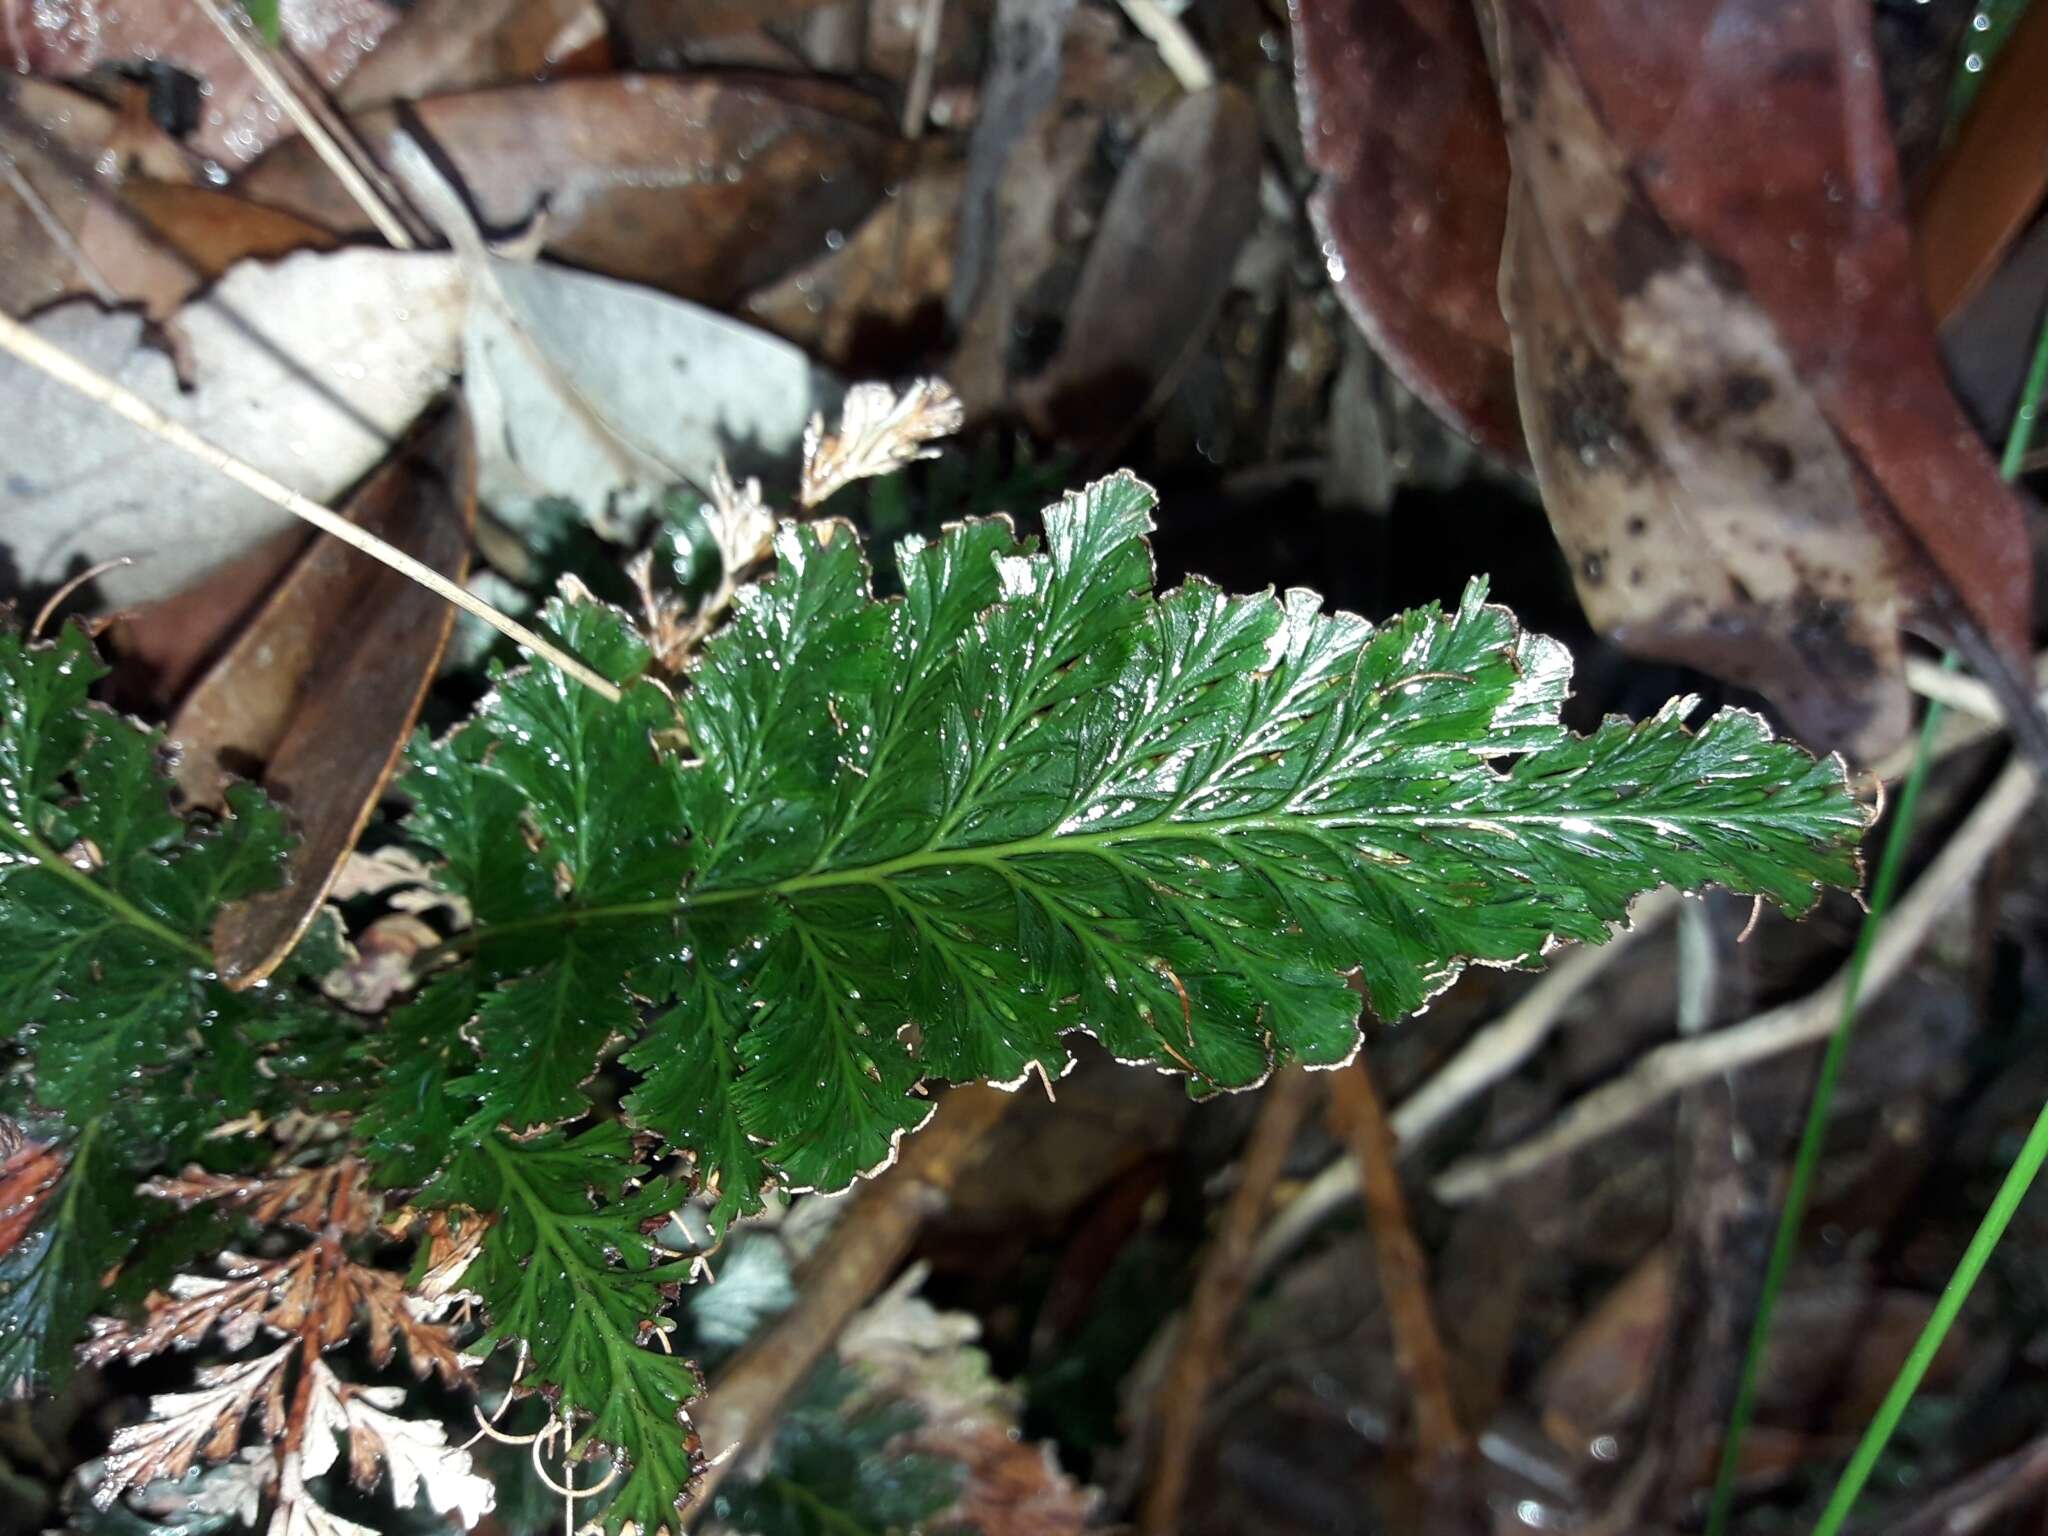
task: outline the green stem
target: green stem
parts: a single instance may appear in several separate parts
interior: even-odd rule
[[[1732,1510],[1743,1439],[1753,1417],[1763,1355],[1776,1303],[1795,1252],[1822,1146],[1836,1081],[1845,1056],[1869,956],[1895,890],[1920,793],[1931,760],[1933,735],[1944,710],[1931,700],[1918,748],[1883,853],[1869,908],[1851,960],[1840,1023],[1831,1038],[1813,1092],[1750,1333],[1710,1505],[1705,1536],[1725,1536]],[[1842,1477],[1815,1536],[1831,1536],[1846,1517],[1948,1327],[2048,1150],[2048,1107],[2043,1113],[1914,1351]],[[2000,473],[2008,482],[2017,479],[2028,452],[2048,377],[2048,320],[2044,318],[2000,462]],[[1955,670],[1953,651],[1943,658],[1944,669]]]
[[[51,875],[56,876],[129,925],[136,928],[212,970],[216,958],[205,945],[174,930],[103,883],[93,879],[34,834],[17,827],[0,827],[0,833]]]
[[[1934,1310],[1852,1456],[1814,1530],[1814,1536],[1835,1536],[1855,1503],[1872,1470],[1971,1291],[2048,1155],[2048,1104],[2044,1106],[1964,1254],[1949,1279]]]
[[[1920,799],[1933,758],[1933,745],[1944,710],[1938,701],[1930,701],[1914,758],[1884,844],[1867,912],[1849,962],[1840,1021],[1833,1032],[1815,1082],[1748,1339],[1729,1425],[1723,1444],[1706,1530],[1708,1536],[1724,1536],[1732,1510],[1743,1438],[1753,1417],[1764,1353],[1778,1298],[1794,1255],[1824,1144],[1834,1091],[1853,1030],[1869,960],[1900,881]],[[1944,668],[1954,670],[1954,653],[1944,658]]]
[[[805,873],[758,886],[730,887],[585,907],[569,907],[474,928],[421,955],[418,964],[424,968],[452,953],[466,952],[481,943],[514,934],[582,924],[665,916],[752,900],[792,896],[855,885],[881,885],[894,877],[974,865],[1002,873],[1009,861],[1040,855],[1090,853],[1111,856],[1123,845],[1169,841],[1213,843],[1247,832],[1321,833],[1386,826],[1415,829],[1614,823],[1652,827],[1661,835],[1689,820],[1683,813],[1599,811],[1573,808],[1554,812],[1489,812],[1464,815],[1425,813],[1348,813],[1336,816],[1257,816],[1202,822],[1156,822],[1097,832],[1049,832],[1004,843],[962,848],[928,847],[871,865]]]

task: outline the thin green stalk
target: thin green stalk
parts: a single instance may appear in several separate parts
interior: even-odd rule
[[[106,909],[120,920],[210,969],[215,965],[215,956],[204,944],[179,933],[102,882],[93,879],[39,837],[19,828],[0,827],[0,837],[92,902]]]
[[[1933,757],[1932,748],[1944,710],[1939,701],[1930,701],[1917,749],[1884,844],[1867,911],[1849,963],[1840,1022],[1832,1034],[1813,1089],[1750,1332],[1728,1430],[1724,1440],[1706,1529],[1709,1536],[1723,1536],[1731,1516],[1743,1438],[1753,1417],[1764,1352],[1777,1301],[1795,1252],[1824,1142],[1834,1091],[1850,1040],[1869,960],[1900,881],[1920,798]],[[1954,670],[1954,653],[1944,657],[1944,668]]]
[[[1851,959],[1841,1016],[1818,1074],[1760,1294],[1720,1460],[1706,1527],[1707,1536],[1725,1536],[1732,1510],[1743,1439],[1753,1417],[1762,1361],[1774,1310],[1796,1248],[1825,1135],[1834,1090],[1849,1041],[1869,957],[1896,889],[1943,706],[1930,700],[1919,745],[1884,848],[1867,915]],[[1848,1513],[1955,1314],[2048,1150],[2048,1107],[2039,1121],[1902,1373],[1844,1473],[1815,1536],[1831,1536]],[[2000,462],[2000,472],[2009,481],[2017,478],[2028,452],[2048,376],[2048,320],[2044,320]],[[1943,658],[1944,669],[1954,670],[1958,661],[1952,652]]]
[[[1835,1536],[1853,1507],[1874,1466],[1964,1304],[2048,1154],[2048,1104],[2044,1106],[2028,1136],[1902,1368],[1861,1439],[1814,1530],[1814,1536]]]

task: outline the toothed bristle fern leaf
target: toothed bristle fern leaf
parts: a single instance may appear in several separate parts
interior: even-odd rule
[[[143,1171],[192,1154],[206,1130],[231,1116],[290,1102],[286,1075],[323,1032],[319,1016],[279,990],[232,992],[215,976],[208,934],[219,905],[276,884],[286,843],[280,816],[257,792],[240,786],[229,797],[230,815],[205,828],[192,827],[172,813],[157,735],[86,701],[91,684],[105,672],[84,633],[72,627],[43,645],[0,630],[0,1037],[20,1043],[29,1065],[0,1083],[0,1111],[69,1130],[68,1167],[23,1210],[0,1212],[0,1230],[19,1219],[15,1242],[0,1244],[0,1393],[60,1376],[105,1273],[128,1252],[137,1208],[132,1189]]]
[[[901,599],[877,601],[852,530],[831,521],[782,528],[775,566],[671,685],[626,617],[588,598],[557,600],[547,623],[623,694],[611,702],[544,663],[508,673],[460,729],[412,745],[406,828],[472,922],[433,955],[417,992],[379,1025],[308,1003],[289,976],[236,992],[214,976],[208,937],[218,908],[275,880],[285,842],[277,811],[244,789],[218,823],[192,826],[171,813],[153,735],[85,702],[98,665],[78,631],[43,645],[0,636],[0,1009],[20,1048],[6,1089],[42,1136],[0,1167],[0,1332],[0,1385],[48,1374],[125,1250],[137,1174],[192,1154],[210,1125],[313,1103],[343,1115],[382,1180],[485,1230],[464,1283],[481,1297],[489,1331],[468,1348],[516,1347],[522,1381],[570,1421],[574,1446],[622,1463],[603,1500],[606,1528],[669,1529],[694,1467],[682,1413],[696,1378],[657,1346],[658,1317],[690,1270],[651,1238],[688,1190],[654,1171],[669,1148],[688,1153],[723,1222],[757,1207],[766,1186],[835,1188],[882,1164],[928,1109],[921,1082],[1058,1077],[1074,1030],[1208,1090],[1256,1084],[1279,1060],[1337,1064],[1357,1047],[1361,994],[1381,1020],[1412,1013],[1470,962],[1531,965],[1557,940],[1600,941],[1639,890],[1718,883],[1801,913],[1824,886],[1853,884],[1865,815],[1835,761],[1817,761],[1737,711],[1687,731],[1684,703],[1577,738],[1559,724],[1570,658],[1470,588],[1454,611],[1420,610],[1375,627],[1300,592],[1231,597],[1202,582],[1154,596],[1147,489],[1118,475],[1048,511],[1042,550],[992,519],[900,546]],[[619,1110],[590,1081],[614,1056],[632,1078]]]
[[[1341,1063],[1358,1042],[1356,977],[1382,1020],[1413,1012],[1471,961],[1531,964],[1556,940],[1598,941],[1642,889],[1718,883],[1800,913],[1825,885],[1851,885],[1865,816],[1836,761],[1816,761],[1740,711],[1688,732],[1679,701],[1642,725],[1613,720],[1583,739],[1560,726],[1570,658],[1470,587],[1455,611],[1419,610],[1376,627],[1298,592],[1232,597],[1203,582],[1153,596],[1148,489],[1117,475],[1051,509],[1041,551],[993,519],[901,548],[902,598],[877,602],[858,541],[842,524],[783,527],[773,577],[748,590],[673,695],[648,674],[648,653],[622,616],[591,602],[556,602],[549,622],[626,691],[613,706],[544,665],[511,674],[452,739],[415,747],[413,835],[443,855],[448,883],[478,911],[466,961],[402,1015],[390,1039],[392,1083],[371,1124],[393,1176],[420,1177],[467,1139],[499,1127],[522,1135],[584,1112],[581,1086],[614,1047],[639,1079],[623,1106],[631,1123],[692,1154],[727,1215],[753,1208],[766,1182],[832,1189],[879,1165],[926,1111],[921,1079],[1015,1081],[1067,1068],[1066,1032],[1087,1030],[1121,1058],[1186,1072],[1202,1089],[1254,1084],[1280,1059]]]

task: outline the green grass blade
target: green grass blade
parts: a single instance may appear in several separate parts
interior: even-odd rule
[[[1824,1140],[1834,1089],[1850,1038],[1868,959],[1895,894],[1943,707],[1930,700],[1920,740],[1881,858],[1869,908],[1852,957],[1841,1017],[1817,1077],[1746,1349],[1710,1504],[1706,1536],[1725,1536],[1732,1511],[1743,1439],[1753,1417],[1763,1355],[1776,1303],[1796,1249]],[[1947,1329],[2048,1151],[2048,1108],[2043,1113],[1964,1260],[1956,1270],[1927,1329],[1845,1471],[1815,1536],[1831,1536],[1847,1515]],[[2044,320],[1999,467],[2006,480],[2017,479],[2030,447],[2048,377],[2048,320]],[[1951,671],[1957,660],[1952,652],[1942,662]]]
[[[2048,1155],[2048,1104],[2042,1110],[1902,1368],[1856,1448],[1814,1530],[1814,1536],[1835,1536],[1856,1502],[1872,1470],[1971,1291]]]

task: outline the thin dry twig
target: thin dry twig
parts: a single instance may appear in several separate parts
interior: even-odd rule
[[[1628,927],[1618,929],[1604,946],[1580,946],[1563,956],[1498,1018],[1480,1029],[1436,1073],[1393,1109],[1390,1124],[1397,1147],[1406,1152],[1476,1097],[1520,1067],[1551,1037],[1581,993],[1678,910],[1682,897],[1668,889],[1645,895],[1632,910]],[[1261,1234],[1253,1256],[1254,1275],[1264,1276],[1332,1213],[1359,1196],[1360,1178],[1357,1160],[1347,1152],[1334,1160],[1301,1188]]]
[[[1469,1448],[1453,1402],[1449,1365],[1430,1296],[1427,1262],[1412,1226],[1395,1163],[1396,1141],[1362,1051],[1353,1065],[1329,1075],[1331,1128],[1344,1140],[1361,1172],[1359,1184],[1372,1238],[1381,1291],[1392,1330],[1395,1365],[1413,1400],[1416,1452],[1426,1476],[1443,1470],[1464,1456]]]
[[[904,138],[914,141],[922,136],[928,121],[945,0],[924,0],[916,36],[916,57],[906,97],[901,127]]]
[[[609,700],[616,701],[622,696],[613,684],[539,635],[495,609],[437,571],[243,461],[168,416],[138,396],[90,368],[11,317],[0,315],[0,348],[123,417],[151,435],[192,456],[287,511],[392,568],[484,622]]]
[[[324,163],[393,248],[406,251],[417,249],[419,243],[396,210],[393,189],[374,171],[367,154],[338,119],[327,121],[310,103],[306,93],[293,84],[266,51],[247,36],[248,23],[239,11],[231,16],[217,0],[193,0],[200,10],[208,16],[265,92],[282,108]]]
[[[2038,1499],[2048,1485],[2048,1436],[2040,1437],[1945,1488],[1904,1519],[1885,1528],[1883,1536],[1971,1536],[2029,1499]]]
[[[1166,66],[1185,91],[1191,94],[1210,89],[1215,83],[1215,73],[1208,60],[1180,20],[1156,0],[1121,0],[1122,8],[1132,24],[1154,44]]]
[[[0,176],[4,176],[9,187],[28,209],[46,236],[72,264],[100,303],[109,308],[119,307],[122,299],[53,210],[22,171],[12,153],[0,147]]]
[[[1825,1039],[1840,1021],[1847,985],[1847,966],[1814,993],[1722,1030],[1665,1045],[1644,1056],[1626,1074],[1576,1099],[1546,1128],[1510,1149],[1458,1160],[1432,1183],[1432,1194],[1451,1204],[1479,1199],[1617,1129],[1689,1085]],[[2033,801],[2037,786],[2032,768],[2017,758],[2009,764],[1910,892],[1895,906],[1872,951],[1858,1005],[1864,1008],[1900,975],[1940,916],[1949,911],[1984,863],[2000,848]]]
[[[1245,1152],[1240,1180],[1198,1271],[1193,1295],[1156,1399],[1158,1428],[1153,1470],[1138,1522],[1142,1536],[1175,1536],[1179,1529],[1209,1385],[1228,1354],[1227,1337],[1254,1279],[1250,1256],[1273,1190],[1312,1101],[1314,1086],[1306,1071],[1297,1066],[1280,1069],[1268,1086]]]
[[[800,1277],[797,1301],[774,1325],[756,1336],[735,1357],[691,1414],[709,1463],[682,1522],[688,1527],[710,1505],[712,1494],[742,1454],[772,1429],[783,1403],[811,1372],[851,1319],[881,1289],[906,1256],[922,1225],[946,1206],[951,1190],[988,1134],[1016,1100],[1013,1094],[979,1084],[952,1088],[940,1102],[931,1124],[905,1143],[898,1165],[860,1190],[837,1233]]]

